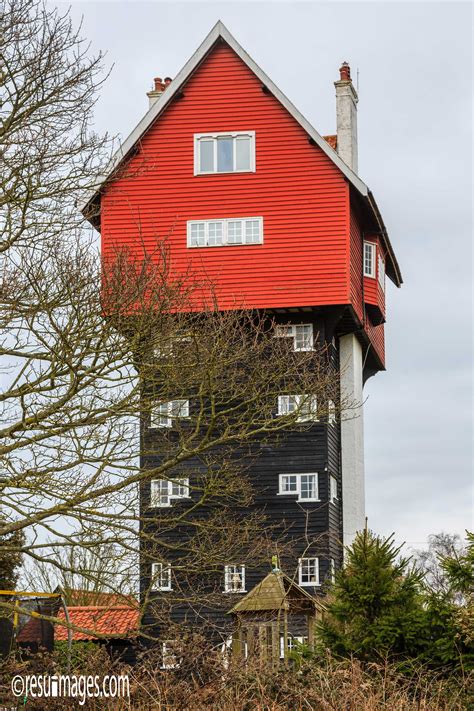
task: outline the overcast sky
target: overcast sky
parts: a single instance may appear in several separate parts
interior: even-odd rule
[[[409,547],[422,547],[430,533],[445,531],[462,533],[473,526],[472,472],[472,50],[472,7],[467,3],[331,3],[73,2],[73,17],[84,19],[83,32],[96,49],[103,49],[114,68],[104,88],[96,112],[97,129],[127,136],[148,108],[146,94],[154,76],[175,76],[219,18],[223,21],[242,46],[322,134],[335,133],[334,83],[342,60],[350,61],[354,81],[359,71],[359,174],[373,191],[383,215],[406,282],[399,291],[389,281],[387,326],[387,371],[372,378],[366,386],[365,437],[367,511],[370,527],[384,535],[396,531],[397,540],[406,541]]]

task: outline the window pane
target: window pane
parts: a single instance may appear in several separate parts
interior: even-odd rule
[[[225,566],[225,592],[240,592],[244,591],[245,587],[245,566],[227,565],[229,566]]]
[[[287,475],[282,477],[282,493],[297,493],[297,479],[296,475]]]
[[[301,499],[316,499],[316,476],[313,474],[309,475],[301,475]]]
[[[300,396],[295,395],[291,395],[289,396],[288,397],[288,413],[292,413],[293,412],[298,408],[300,400]]]
[[[214,139],[199,139],[199,153],[200,155],[199,172],[214,172]]]
[[[229,172],[233,171],[233,139],[230,137],[217,138],[217,172]]]
[[[257,220],[247,220],[245,223],[245,242],[249,244],[254,244],[260,242],[260,222]]]
[[[375,265],[374,261],[375,245],[371,243],[364,243],[364,275],[373,277],[375,274]]]
[[[242,244],[242,221],[228,221],[228,244]]]
[[[211,246],[222,245],[223,241],[223,222],[210,222],[208,225],[208,245]]]
[[[250,137],[236,137],[236,170],[250,170],[251,166],[250,155],[251,141]]]
[[[191,230],[191,246],[205,246],[205,223],[192,223],[190,228]]]
[[[290,325],[278,325],[276,331],[276,336],[279,337],[293,337],[294,331],[294,327]]]
[[[318,572],[317,570],[318,566],[316,558],[306,558],[300,560],[300,567],[301,583],[309,585],[316,585],[318,582]]]
[[[169,415],[169,403],[165,402],[166,403],[161,403],[156,407],[152,413],[151,422],[151,427],[167,427],[171,426],[171,421]]]
[[[297,325],[295,328],[295,350],[306,351],[313,349],[313,328],[312,324],[306,324],[302,325]]]
[[[171,416],[177,418],[182,417],[180,418],[189,417],[189,401],[185,400],[176,400],[171,402]]]
[[[166,506],[169,504],[168,485],[169,484],[167,480],[153,480],[151,483],[151,506]]]

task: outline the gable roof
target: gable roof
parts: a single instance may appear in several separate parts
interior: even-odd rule
[[[319,610],[324,609],[322,604],[318,601],[288,576],[280,570],[270,573],[259,583],[233,606],[228,614],[259,611],[267,611],[290,610],[293,602],[298,601],[302,602],[311,607]]]
[[[103,606],[68,606],[69,622],[78,627],[84,628],[91,632],[80,632],[73,629],[72,636],[74,641],[83,640],[92,640],[107,637],[127,637],[138,631],[139,617],[139,610],[125,605],[111,607]],[[55,641],[64,641],[68,639],[68,628],[61,625],[55,625]],[[58,612],[58,618],[66,621],[63,608]]]
[[[367,186],[358,176],[338,155],[333,141],[324,139],[319,133],[256,63],[237,41],[221,21],[218,21],[211,30],[202,43],[161,95],[150,108],[113,156],[107,173],[99,177],[98,182],[92,193],[81,207],[81,211],[87,216],[92,214],[94,202],[98,195],[102,186],[108,181],[134,148],[136,144],[162,113],[170,103],[180,92],[185,83],[218,41],[224,41],[240,58],[257,77],[265,87],[281,104],[300,125],[314,142],[340,170],[360,196],[366,201],[385,242],[390,261],[387,265],[387,273],[398,287],[402,282],[401,274],[378,209],[372,194]]]

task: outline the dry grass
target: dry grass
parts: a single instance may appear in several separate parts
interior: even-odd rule
[[[374,665],[365,668],[357,661],[342,663],[329,660],[323,663],[303,660],[299,665],[272,669],[263,665],[231,665],[225,670],[220,654],[199,654],[198,644],[190,644],[184,653],[181,669],[162,671],[155,653],[148,655],[134,668],[119,668],[113,665],[102,650],[93,651],[73,673],[88,674],[128,673],[130,680],[130,699],[90,700],[82,708],[104,711],[189,711],[448,711],[474,709],[474,698],[469,696],[469,679],[451,678],[420,670],[409,678],[400,674],[393,665]],[[58,663],[54,656],[37,658],[25,664],[10,662],[1,672],[0,706],[12,706],[13,699],[9,693],[9,682],[15,673],[59,673]],[[47,699],[27,702],[26,708],[53,711],[79,707],[77,701]]]

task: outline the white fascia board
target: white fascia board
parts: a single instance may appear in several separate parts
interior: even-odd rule
[[[158,100],[152,105],[144,116],[113,156],[109,171],[106,176],[98,180],[97,188],[92,191],[88,198],[79,208],[83,212],[102,184],[114,171],[173,98],[180,90],[182,86],[212,47],[219,38],[223,39],[235,52],[267,88],[280,102],[321,149],[341,171],[363,197],[367,197],[369,191],[365,184],[342,160],[337,153],[296,108],[292,103],[245,51],[230,33],[222,22],[218,21],[196,51],[169,85]]]

